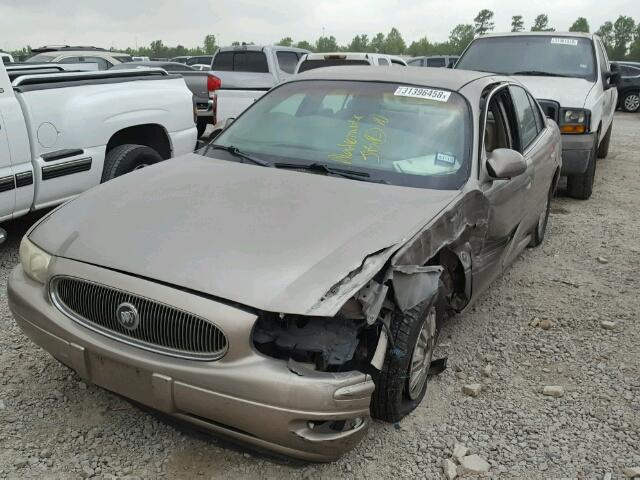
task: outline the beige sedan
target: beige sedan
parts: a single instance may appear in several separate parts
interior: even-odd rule
[[[560,173],[560,134],[554,122],[546,119],[526,89],[509,78],[480,73],[439,69],[383,69],[357,66],[317,69],[273,89],[244,113],[203,150],[128,174],[83,194],[42,219],[25,235],[20,250],[21,264],[12,272],[8,286],[9,305],[19,326],[33,340],[88,381],[170,415],[252,446],[312,461],[332,461],[362,440],[372,417],[395,423],[414,410],[425,397],[439,323],[452,313],[466,309],[526,247],[541,244],[545,234],[550,202]]]

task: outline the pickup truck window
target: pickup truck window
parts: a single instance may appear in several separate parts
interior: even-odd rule
[[[215,56],[213,61],[212,70],[225,71],[248,72],[268,73],[269,71],[266,57],[263,52],[255,51],[231,51],[227,52],[220,52]]]
[[[427,60],[427,67],[444,67],[446,66],[446,62],[445,58],[430,58],[428,59]]]
[[[371,181],[384,181],[392,184],[441,189],[457,189],[465,183],[469,174],[469,148],[472,128],[467,103],[459,94],[438,89],[418,88],[390,83],[310,80],[289,83],[276,88],[259,100],[215,140],[216,145],[236,148],[249,155],[274,163],[309,165],[315,163],[368,173]],[[209,150],[206,154],[219,158],[220,150]]]
[[[278,51],[276,54],[279,66],[282,71],[286,73],[293,74],[297,65],[299,58],[297,53],[292,51]]]
[[[596,79],[595,54],[592,41],[586,38],[554,36],[512,36],[479,38],[473,41],[458,62],[456,68],[460,69],[481,71],[512,75],[519,74],[523,75],[560,76],[583,78],[593,81]]]

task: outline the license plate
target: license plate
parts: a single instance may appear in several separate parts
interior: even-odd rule
[[[148,400],[150,395],[152,395],[151,380],[151,374],[147,371],[118,362],[96,354],[90,354],[90,373],[92,382],[101,387],[137,401],[143,403]]]

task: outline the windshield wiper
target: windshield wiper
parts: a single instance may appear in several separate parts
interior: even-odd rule
[[[208,150],[222,150],[227,152],[234,156],[258,165],[266,167],[270,167],[274,166],[269,162],[252,156],[242,152],[237,147],[233,146],[228,146],[213,144],[208,144],[203,153],[205,156]]]
[[[346,169],[331,167],[321,163],[302,164],[290,163],[274,163],[275,168],[305,170],[314,172],[323,173],[327,175],[334,175],[350,179],[361,181],[370,181],[370,174],[366,172],[357,171]],[[375,183],[388,183],[384,180],[376,180]]]
[[[566,75],[549,72],[533,70],[530,70],[526,71],[519,71],[511,73],[510,75],[533,76],[540,76],[561,77],[571,77],[570,75]]]

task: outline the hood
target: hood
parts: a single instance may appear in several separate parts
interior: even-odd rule
[[[92,189],[48,217],[31,232],[29,239],[51,254],[126,272],[197,291],[267,311],[307,314],[323,295],[352,271],[360,267],[367,256],[406,241],[458,195],[458,191],[442,191],[384,185],[300,172],[237,163],[189,154],[121,177]]]
[[[594,82],[579,78],[550,77],[540,76],[513,76],[527,88],[537,100],[552,100],[558,102],[562,108],[584,108],[586,99],[590,91],[594,87]]]

